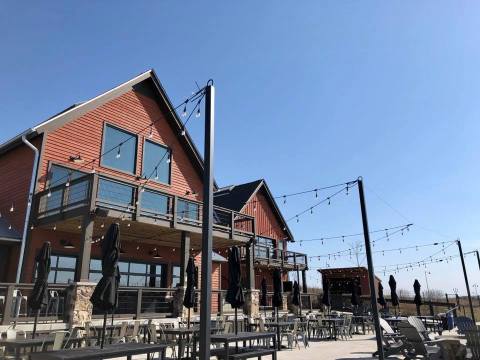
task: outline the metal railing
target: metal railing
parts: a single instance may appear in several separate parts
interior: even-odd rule
[[[286,265],[296,267],[296,266],[303,267],[307,267],[307,258],[306,254],[299,253],[270,247],[263,245],[255,244],[253,249],[254,253],[254,260],[260,260],[265,261],[271,265],[285,266]]]
[[[96,174],[87,174],[69,182],[69,186],[62,184],[43,191],[36,194],[34,204],[34,214],[38,220],[46,220],[50,217],[67,217],[72,211],[81,210],[93,203],[98,209],[119,212],[137,220],[143,218],[158,221],[167,221],[171,227],[175,228],[180,224],[201,227],[202,223],[203,203],[201,202],[160,191],[155,189],[143,187],[137,183],[130,183],[113,178]],[[214,230],[226,233],[232,238],[236,235],[253,236],[254,230],[254,217],[250,216],[225,208],[214,206]]]

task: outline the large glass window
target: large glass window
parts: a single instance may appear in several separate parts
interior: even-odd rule
[[[70,281],[74,281],[74,278],[76,266],[76,257],[71,256],[51,255],[51,268],[48,279],[48,283],[56,283],[65,284]]]
[[[109,167],[130,173],[135,173],[137,144],[137,139],[136,135],[107,124],[104,130],[104,137],[102,149],[102,157],[101,164]]]
[[[163,183],[170,184],[170,158],[171,154],[169,149],[166,147],[148,140],[146,140],[144,146],[143,165],[143,169],[142,176],[146,178]]]
[[[134,188],[129,185],[101,178],[99,180],[98,195],[98,199],[102,201],[107,203],[112,206],[121,208],[125,208],[133,206],[134,192]]]
[[[274,244],[274,240],[269,238],[258,236],[256,241],[255,252],[255,256],[261,258],[274,258],[276,254],[275,255]]]
[[[173,288],[177,287],[180,283],[180,266],[172,266],[172,283],[171,287]]]
[[[119,268],[121,276],[120,281],[120,286],[141,287],[165,287],[165,273],[164,269],[165,265],[159,264],[152,264],[136,262],[119,261]],[[92,259],[90,263],[90,272],[89,277],[91,281],[98,282],[101,277],[101,260],[96,259]]]

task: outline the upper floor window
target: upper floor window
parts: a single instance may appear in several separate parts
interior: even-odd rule
[[[144,145],[143,164],[143,169],[142,176],[151,180],[167,184],[170,184],[170,173],[171,153],[170,149],[162,145],[146,140]]]
[[[102,150],[102,154],[101,165],[134,174],[136,169],[137,139],[136,135],[120,129],[111,125],[106,124],[104,130],[104,136]]]

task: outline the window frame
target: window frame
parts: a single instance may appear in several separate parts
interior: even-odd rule
[[[138,168],[137,164],[138,160],[138,144],[139,136],[135,133],[119,126],[111,123],[105,120],[103,126],[102,138],[102,142],[100,148],[100,165],[101,167],[126,174],[136,176]],[[132,136],[135,140],[135,146],[134,167],[133,172],[128,171],[121,169],[113,167],[104,163],[104,158],[103,154],[111,149],[105,150],[104,151],[104,147],[106,139],[106,133],[107,127],[109,127],[128,134]]]
[[[55,264],[51,263],[50,275],[53,271],[54,273],[54,277],[53,282],[50,283],[53,284],[68,284],[66,283],[57,283],[57,276],[59,271],[72,271],[72,269],[68,268],[58,267],[59,258],[62,257],[71,258],[75,260],[75,267],[73,268],[73,277],[72,281],[75,281],[76,271],[77,273],[78,260],[78,256],[74,254],[67,254],[60,252],[52,252],[51,257],[55,256],[57,260]],[[33,279],[35,282],[37,270],[38,265],[35,261],[35,265],[33,271]]]
[[[166,149],[168,151],[170,158],[170,163],[168,163],[168,182],[166,183],[162,181],[158,180],[156,180],[153,178],[149,179],[149,182],[153,182],[154,183],[159,184],[170,187],[172,182],[172,166],[173,152],[172,148],[167,145],[157,141],[145,137],[143,138],[142,151],[141,174],[139,175],[143,178],[145,166],[146,143],[148,142]]]
[[[82,176],[88,175],[88,173],[84,171],[75,168],[62,163],[57,162],[53,161],[49,161],[46,175],[45,188],[46,189],[50,189],[51,187],[51,177],[52,167],[55,167],[54,166],[63,168],[70,172],[77,172],[82,174]],[[66,180],[65,182],[56,184],[53,185],[53,187],[61,185],[66,183]]]

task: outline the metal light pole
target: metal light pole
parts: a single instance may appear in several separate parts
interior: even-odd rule
[[[212,282],[211,278],[212,268],[212,248],[213,226],[213,185],[214,181],[213,170],[214,148],[214,104],[215,90],[213,86],[213,81],[209,80],[205,89],[206,93],[205,108],[205,132],[204,155],[203,199],[203,212],[201,274],[201,293],[200,316],[200,349],[199,356],[200,360],[210,360],[211,299],[211,288]]]
[[[480,255],[478,250],[474,251],[476,252],[478,265],[479,267],[479,271],[480,269]]]
[[[472,319],[475,324],[475,319],[473,306],[471,296],[469,284],[466,269],[463,252],[462,249],[460,240],[458,238],[457,243],[460,255],[465,280],[465,284],[467,289],[467,292],[469,303],[471,314]]]
[[[362,177],[359,177],[357,181],[358,186],[362,219],[365,242],[365,246],[368,269],[371,303],[373,315],[379,360],[384,360],[383,344],[382,337],[382,331],[380,326],[376,295],[375,278],[374,270],[370,240],[368,223]]]

